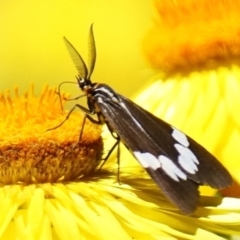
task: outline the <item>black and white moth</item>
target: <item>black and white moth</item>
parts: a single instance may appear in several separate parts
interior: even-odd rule
[[[133,155],[144,168],[170,201],[179,207],[181,211],[187,214],[191,213],[196,209],[199,196],[198,185],[208,185],[214,188],[219,189],[227,187],[231,185],[232,179],[229,173],[221,164],[218,160],[203,147],[179,130],[153,115],[136,104],[127,98],[119,94],[106,84],[98,83],[93,83],[90,79],[92,73],[94,69],[96,57],[96,50],[93,32],[93,26],[91,26],[89,33],[89,66],[88,69],[83,59],[71,43],[65,37],[64,40],[75,65],[78,71],[77,82],[84,94],[79,97],[87,96],[88,109],[77,103],[69,112],[67,119],[76,107],[81,109],[85,114],[85,118],[96,124],[106,124],[113,137],[117,140],[110,152],[122,142],[131,151]],[[91,115],[97,115],[97,120],[91,117]]]

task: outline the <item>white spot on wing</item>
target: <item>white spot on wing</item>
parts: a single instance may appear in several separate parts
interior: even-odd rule
[[[190,149],[179,144],[175,144],[174,146],[179,153],[180,155],[178,157],[178,161],[182,168],[191,174],[195,174],[198,170],[197,164],[199,164],[199,162],[197,158],[194,154]]]
[[[139,152],[133,152],[133,153],[136,158],[144,168],[150,168],[154,170],[155,170],[161,167],[160,165],[160,161],[153,155],[150,153],[142,153],[138,151]]]
[[[179,143],[186,147],[190,146],[189,145],[189,142],[186,135],[184,133],[173,127],[171,128],[173,128],[172,137]]]
[[[174,180],[179,182],[179,178],[186,180],[187,178],[186,174],[185,174],[176,166],[172,160],[163,155],[160,155],[159,158],[160,164],[161,162],[161,167],[167,175],[171,177]]]

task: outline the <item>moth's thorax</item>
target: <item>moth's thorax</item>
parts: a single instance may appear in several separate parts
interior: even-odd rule
[[[88,103],[93,109],[95,113],[97,113],[99,120],[103,123],[108,122],[108,121],[102,113],[103,110],[102,107],[105,104],[110,104],[119,105],[121,100],[120,100],[118,96],[113,89],[108,86],[108,85],[100,83],[93,83],[91,89],[88,89],[87,94],[88,99]]]

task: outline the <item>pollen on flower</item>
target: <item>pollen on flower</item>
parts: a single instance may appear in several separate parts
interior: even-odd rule
[[[34,91],[34,85],[32,84],[29,90],[22,96],[20,96],[18,88],[14,86],[13,97],[9,90],[0,94],[0,183],[5,184],[9,184],[22,182],[26,183],[39,182],[50,182],[65,181],[77,179],[87,175],[95,169],[99,163],[101,159],[103,145],[101,135],[101,128],[87,121],[85,125],[81,141],[79,141],[79,136],[82,126],[83,115],[79,112],[73,112],[68,120],[60,127],[49,131],[46,130],[59,125],[65,118],[67,113],[62,113],[60,101],[64,102],[68,95],[63,93],[60,97],[56,93],[56,89],[45,85],[39,97],[35,96]]]

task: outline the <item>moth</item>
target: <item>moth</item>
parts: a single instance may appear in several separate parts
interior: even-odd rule
[[[217,189],[225,188],[231,185],[232,179],[229,173],[215,157],[202,146],[181,131],[155,116],[130,100],[122,95],[118,93],[109,86],[103,83],[96,83],[91,81],[91,76],[95,66],[96,58],[96,49],[93,31],[93,25],[91,25],[89,33],[89,64],[88,68],[82,57],[71,43],[64,37],[67,48],[78,71],[77,81],[79,88],[85,93],[79,97],[86,97],[88,108],[77,103],[69,112],[66,120],[75,108],[81,109],[85,114],[85,118],[96,124],[106,124],[113,137],[117,140],[108,155],[110,155],[114,148],[119,147],[120,141],[124,144],[160,188],[167,198],[180,209],[183,213],[188,214],[192,213],[196,208],[198,203],[199,193],[198,189],[199,185],[207,185]],[[91,116],[96,115],[96,119]]]

